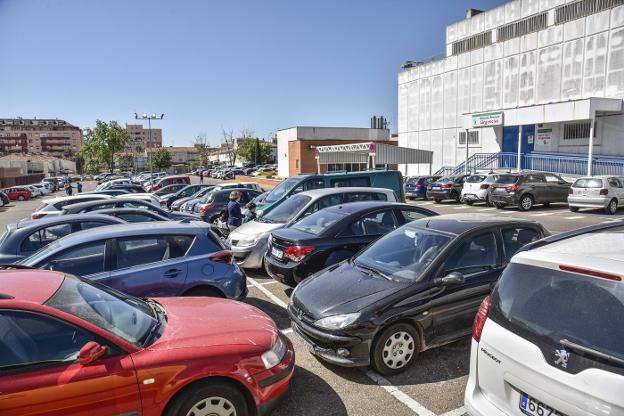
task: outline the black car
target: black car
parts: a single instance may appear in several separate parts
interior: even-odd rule
[[[205,185],[203,184],[197,184],[193,185],[189,185],[185,186],[176,192],[172,194],[166,195],[160,199],[165,200],[167,208],[171,208],[171,204],[176,201],[180,199],[189,197],[197,193],[204,188],[212,187],[208,184]]]
[[[97,214],[102,215],[107,215],[118,218],[128,223],[143,222],[165,221],[169,221],[170,219],[150,210],[141,208],[113,208],[111,209],[96,210]]]
[[[502,209],[507,206],[516,206],[522,211],[527,211],[532,209],[535,204],[542,204],[546,206],[552,203],[563,202],[567,203],[568,194],[571,184],[553,173],[529,172],[522,173],[515,173],[503,174],[494,182],[492,190],[490,194],[490,200],[497,208]]]
[[[128,193],[146,193],[145,189],[141,186],[136,184],[120,184],[118,185],[113,185],[107,188],[107,190],[120,190],[125,191]]]
[[[408,223],[375,242],[351,259],[333,266],[303,281],[292,293],[288,311],[294,332],[302,338],[308,350],[321,359],[342,366],[372,366],[379,372],[386,375],[397,374],[413,363],[419,352],[455,341],[470,334],[474,317],[481,303],[499,277],[512,256],[524,245],[548,235],[547,231],[537,222],[506,217],[473,214],[469,215],[446,215],[424,218]]]
[[[148,210],[156,213],[170,220],[180,220],[184,219],[193,220],[198,220],[198,216],[191,214],[167,211],[148,202],[133,198],[116,197],[112,199],[100,200],[68,205],[63,208],[61,215],[85,213],[108,209],[132,208]]]
[[[233,188],[231,189],[226,189],[217,191],[213,191],[209,194],[207,196],[206,202],[197,207],[199,214],[204,221],[212,223],[215,223],[224,209],[226,209],[229,202],[229,196],[231,192],[236,191],[241,192],[241,198],[239,201],[242,210],[247,203],[254,199],[257,196],[261,194],[261,192],[255,190],[244,188]]]
[[[335,206],[320,210],[287,227],[273,231],[268,243],[268,250],[264,257],[265,269],[271,277],[286,284],[293,286],[314,273],[351,257],[372,242],[408,222],[425,217],[439,215],[427,209],[401,203],[371,202],[357,202]]]
[[[437,204],[444,200],[455,200],[456,202],[460,202],[463,185],[465,180],[469,175],[467,174],[462,174],[460,175],[446,176],[432,183],[427,186],[426,198],[433,199]]]

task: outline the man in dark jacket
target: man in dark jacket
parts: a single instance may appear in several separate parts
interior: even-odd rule
[[[241,193],[237,191],[232,191],[229,196],[230,201],[227,206],[228,216],[227,222],[228,228],[231,231],[235,229],[241,225],[243,220],[242,213],[239,201],[241,197]]]

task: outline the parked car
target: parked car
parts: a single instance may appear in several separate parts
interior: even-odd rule
[[[214,185],[206,185],[198,191],[190,196],[177,199],[171,203],[170,209],[176,211],[185,211],[186,206],[185,204],[193,200],[199,200],[210,192],[214,189]]]
[[[165,186],[156,191],[152,192],[153,194],[158,196],[160,197],[174,194],[185,187],[190,185],[179,183],[178,184],[174,184]]]
[[[216,223],[222,211],[227,208],[229,201],[229,196],[232,191],[236,191],[241,193],[241,197],[239,203],[243,206],[252,200],[256,196],[260,194],[258,191],[245,188],[232,188],[234,189],[214,190],[207,195],[206,202],[201,204],[196,205],[197,213],[201,218],[204,221],[211,223]]]
[[[262,204],[258,205],[258,214],[261,216],[270,212],[290,197],[300,192],[318,189],[344,187],[363,187],[386,188],[392,190],[395,194],[395,200],[401,202],[405,202],[402,174],[398,171],[388,170],[371,170],[369,171],[342,173],[330,173],[319,175],[314,174],[294,176],[284,180],[269,192]]]
[[[126,178],[121,178],[119,179],[114,179],[108,180],[99,184],[98,185],[95,189],[97,191],[107,189],[113,186],[129,185],[133,185],[130,179]]]
[[[283,283],[293,286],[315,273],[349,258],[374,241],[408,222],[425,217],[439,215],[427,209],[401,203],[381,202],[356,202],[325,208],[283,228],[272,231],[268,239],[268,245],[264,260],[265,269],[271,277]]]
[[[226,250],[220,238],[212,230],[211,225],[197,221],[162,222],[125,224],[100,228],[97,233],[86,231],[71,234],[49,245],[22,261],[23,265],[80,275],[135,296],[216,296],[242,300],[247,294],[245,274],[232,261],[232,253]]]
[[[560,177],[551,173],[529,172],[515,173],[501,174],[497,180],[493,184],[494,188],[491,192],[490,197],[491,202],[498,208],[502,209],[507,206],[516,206],[522,211],[527,211],[532,209],[535,204],[542,204],[546,206],[552,203],[563,202],[567,202],[570,184]]]
[[[524,244],[548,235],[547,231],[536,222],[501,216],[470,214],[429,217],[410,222],[376,241],[350,260],[333,266],[303,281],[292,293],[288,311],[294,332],[300,336],[311,353],[324,360],[342,366],[371,366],[383,375],[390,375],[402,372],[413,363],[420,352],[469,336],[473,319],[481,301],[487,296],[509,260]]]
[[[132,185],[113,185],[107,188],[107,190],[123,190],[129,193],[144,193],[146,192],[144,188],[142,186],[134,184],[130,184]]]
[[[32,193],[28,188],[19,186],[17,187],[6,188],[3,192],[7,195],[10,200],[17,200],[21,201],[28,200],[32,198]]]
[[[395,195],[392,190],[379,188],[349,187],[351,188],[336,188],[318,189],[302,192],[291,197],[264,216],[243,224],[229,234],[228,239],[236,261],[244,268],[259,268],[263,266],[263,257],[267,250],[268,240],[271,232],[295,222],[324,208],[337,205],[361,201],[381,201],[396,202]]]
[[[128,191],[120,189],[113,189],[109,188],[104,190],[99,191],[83,192],[82,195],[87,194],[100,194],[112,196],[128,196],[133,195],[128,192]]]
[[[170,219],[150,210],[139,208],[112,208],[108,209],[98,210],[88,215],[105,215],[115,217],[129,223],[142,222],[165,221],[171,221],[176,219]]]
[[[226,180],[235,178],[235,176],[241,176],[245,175],[245,171],[241,169],[233,169],[229,170],[224,174],[223,179],[227,179]]]
[[[176,175],[172,176],[168,176],[162,177],[152,184],[150,184],[145,187],[146,191],[151,192],[155,192],[166,186],[176,184],[182,184],[189,185],[191,182],[189,176],[183,175]]]
[[[465,407],[469,414],[477,416],[526,414],[531,415],[620,415],[624,408],[624,347],[624,328],[620,318],[624,313],[624,294],[622,250],[624,246],[624,226],[620,223],[609,223],[557,235],[530,245],[514,256],[491,294],[483,301],[474,321],[468,381],[465,393]]]
[[[59,188],[57,179],[54,177],[50,177],[42,179],[42,183],[46,183],[49,184],[52,190],[52,192],[55,192],[59,190],[61,188]]]
[[[406,198],[410,199],[419,198],[426,200],[428,199],[426,194],[428,185],[440,179],[442,176],[414,176],[406,178],[404,187],[404,191]]]
[[[228,183],[224,183],[217,185],[213,186],[210,192],[205,193],[201,198],[188,201],[180,207],[180,211],[189,212],[199,212],[199,205],[206,204],[210,197],[209,193],[213,191],[218,191],[227,189],[231,190],[244,188],[258,191],[259,193],[264,191],[257,183],[253,182],[232,182]]]
[[[178,298],[139,299],[65,273],[36,270],[8,270],[0,272],[0,366],[3,370],[2,408],[15,415],[63,415],[84,414],[87,408],[93,415],[242,415],[264,414],[287,389],[294,370],[294,352],[292,344],[267,315],[250,305],[222,299]]]
[[[43,195],[42,191],[37,188],[36,186],[32,185],[25,185],[23,186],[31,192],[31,198],[35,198],[39,197]]]
[[[33,219],[39,219],[45,216],[61,215],[63,207],[67,205],[98,200],[106,200],[112,198],[110,195],[98,194],[91,194],[85,193],[83,194],[79,194],[72,196],[59,197],[47,199],[44,199],[39,207],[32,212],[31,217]]]
[[[275,176],[277,175],[277,171],[275,169],[271,168],[262,168],[252,172],[251,176],[260,177],[270,177]]]
[[[587,208],[602,209],[606,214],[613,215],[616,213],[620,203],[624,203],[624,178],[612,176],[601,176],[597,177],[586,177],[577,179],[572,185],[569,190],[568,203],[570,211],[576,212],[581,208]]]
[[[486,174],[476,173],[466,178],[463,185],[461,193],[461,201],[469,205],[471,205],[476,202],[485,202],[486,206],[491,206],[490,197],[489,198],[492,186],[499,176],[499,174],[492,173]]]
[[[207,185],[201,184],[197,184],[193,185],[187,185],[183,187],[177,191],[171,194],[161,197],[161,200],[164,200],[166,207],[170,208],[173,202],[183,198],[186,198],[198,193],[200,190],[211,187],[210,185],[206,184]]]
[[[11,264],[31,255],[43,247],[67,235],[83,230],[87,230],[103,226],[125,223],[121,220],[104,215],[82,214],[69,216],[53,216],[37,220],[25,220],[6,225],[6,229],[0,240],[0,264]]]
[[[52,193],[51,187],[49,184],[45,183],[41,183],[37,184],[32,185],[39,191],[41,195],[47,195]]]
[[[116,197],[108,200],[99,201],[101,200],[85,202],[78,204],[74,204],[65,206],[62,211],[62,215],[78,214],[83,213],[94,212],[105,209],[110,209],[133,208],[151,211],[170,220],[188,220],[192,221],[199,220],[198,216],[188,213],[174,212],[168,211],[148,201],[143,200],[130,197]]]
[[[443,177],[427,186],[427,192],[426,194],[427,198],[433,199],[438,204],[444,200],[455,200],[456,202],[460,202],[463,185],[465,180],[469,175],[467,174],[462,174],[458,175],[454,175]]]

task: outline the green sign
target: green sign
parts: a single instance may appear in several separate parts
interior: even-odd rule
[[[504,114],[501,110],[497,112],[493,112],[473,114],[472,117],[472,127],[475,128],[501,126],[504,124]]]

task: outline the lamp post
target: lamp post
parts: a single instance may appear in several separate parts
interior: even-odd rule
[[[151,135],[151,120],[162,120],[165,114],[163,113],[159,115],[155,113],[150,114],[144,113],[141,115],[135,113],[135,119],[148,120],[148,147],[147,145],[148,151],[148,160],[150,171],[153,171],[151,160],[151,153],[149,150],[152,144]]]

